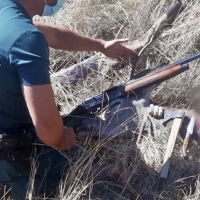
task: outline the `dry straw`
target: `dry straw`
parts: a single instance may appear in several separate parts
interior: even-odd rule
[[[172,161],[171,169],[168,180],[164,182],[158,180],[160,167],[163,159],[169,132],[168,128],[158,127],[154,127],[155,134],[154,137],[150,134],[146,135],[138,147],[134,141],[110,138],[94,140],[90,138],[85,138],[80,140],[80,144],[87,149],[85,155],[66,174],[66,179],[60,186],[60,194],[58,194],[58,199],[76,200],[81,199],[110,199],[115,200],[129,199],[133,200],[137,199],[150,200],[158,199],[175,200],[183,199],[198,200],[200,195],[199,168],[199,151],[197,145],[192,146],[188,160],[183,160],[180,153],[180,148],[182,143],[181,139],[178,139]],[[161,16],[166,8],[175,1],[170,0],[75,0],[71,1],[66,1],[65,8],[52,18],[44,18],[38,19],[50,24],[62,25],[85,35],[106,39],[125,38],[137,39],[150,28],[153,23]],[[153,67],[164,62],[169,63],[180,59],[199,51],[200,47],[199,41],[200,37],[200,0],[184,0],[186,7],[174,24],[172,28],[165,30],[155,43],[150,47],[142,57],[137,72],[147,67]],[[120,70],[109,70],[109,58],[108,61],[100,71],[93,73],[83,80],[79,80],[76,84],[70,85],[62,85],[53,83],[56,98],[56,102],[62,113],[68,113],[79,104],[82,100],[106,89],[110,87],[127,81],[130,74],[130,65]],[[190,96],[190,92],[194,86],[199,84],[200,78],[200,72],[199,61],[195,61],[190,64],[191,70],[160,85],[152,94],[152,100],[160,104],[181,108],[188,108]],[[60,69],[71,65],[82,60],[94,53],[68,52],[64,52],[55,50],[51,50],[51,72],[53,73]],[[100,157],[98,164],[92,166],[92,158]]]

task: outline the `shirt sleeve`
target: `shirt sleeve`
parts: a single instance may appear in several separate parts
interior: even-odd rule
[[[9,52],[9,58],[11,65],[15,67],[19,75],[20,81],[22,85],[30,86],[31,85],[39,85],[48,84],[50,83],[49,64],[49,51],[48,46],[46,40],[44,36],[41,32],[37,31],[33,31],[35,32],[26,32],[21,35],[15,42],[11,48]]]

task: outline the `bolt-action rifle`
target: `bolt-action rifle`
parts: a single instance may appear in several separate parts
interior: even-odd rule
[[[84,119],[89,118],[93,118],[102,112],[112,100],[122,97],[136,94],[138,90],[144,89],[154,85],[159,84],[164,81],[169,79],[189,69],[188,63],[199,58],[200,58],[200,53],[198,53],[192,56],[191,56],[184,59],[168,65],[163,64],[153,70],[146,75],[129,81],[123,85],[120,85],[105,91],[85,100],[76,108],[68,115],[63,117],[63,121],[65,126],[70,127],[75,127],[79,125]]]

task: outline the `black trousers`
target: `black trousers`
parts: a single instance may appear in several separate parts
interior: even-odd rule
[[[57,189],[62,178],[64,173],[76,161],[78,157],[82,154],[83,150],[81,147],[77,146],[68,151],[61,151],[42,145],[35,146],[31,149],[24,149],[17,152],[10,153],[6,159],[1,159],[0,155],[0,199],[5,196],[9,196],[13,199],[18,200],[25,200],[29,195],[29,191],[33,197],[37,197],[41,196],[43,198],[51,198],[55,196],[57,192]],[[32,168],[36,170],[31,171],[31,167],[30,163],[32,163]],[[34,187],[31,186],[34,180]]]

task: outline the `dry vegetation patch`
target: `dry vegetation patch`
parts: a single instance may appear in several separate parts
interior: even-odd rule
[[[155,137],[148,135],[144,138],[141,144],[137,147],[134,141],[107,138],[95,140],[88,138],[81,139],[80,144],[87,149],[83,163],[83,157],[67,174],[66,180],[61,187],[60,199],[119,199],[142,199],[146,200],[161,199],[184,199],[197,200],[200,198],[199,165],[199,150],[197,145],[193,145],[188,160],[183,160],[180,153],[180,149],[182,142],[180,138],[178,139],[173,157],[171,170],[168,181],[159,181],[159,172],[163,159],[169,133],[168,129],[163,129]],[[43,18],[39,19],[51,24],[62,25],[85,35],[106,39],[123,38],[137,39],[150,28],[154,21],[160,17],[166,8],[175,1],[169,0],[75,0],[71,1],[66,1],[65,8],[52,18]],[[148,67],[152,68],[163,62],[169,63],[180,59],[200,51],[200,1],[196,0],[184,0],[183,3],[187,6],[175,22],[173,27],[164,31],[155,43],[145,52],[140,61],[137,71]],[[113,86],[127,81],[129,78],[131,67],[129,66],[119,70],[109,70],[109,60],[102,69],[93,73],[83,80],[79,80],[76,84],[63,86],[59,84],[53,83],[57,104],[61,107],[61,112],[68,113],[80,103],[84,99]],[[190,92],[195,85],[199,84],[200,78],[199,74],[200,70],[199,66],[200,61],[195,61],[190,64],[190,70],[168,81],[163,83],[155,89],[152,95],[152,101],[164,105],[180,108],[189,108],[190,102]],[[94,54],[86,52],[82,53],[56,51],[51,49],[51,72],[54,73],[64,67],[68,67],[73,64],[78,62]],[[98,156],[100,160],[97,164],[92,166],[92,159]]]

